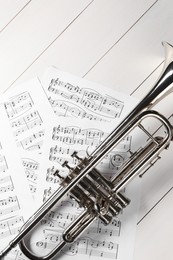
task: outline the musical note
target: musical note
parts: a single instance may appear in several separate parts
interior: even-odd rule
[[[38,112],[39,111],[35,111],[33,112],[32,112],[23,117],[13,121],[11,124],[11,128],[12,126],[14,136],[16,137],[21,134],[37,126],[41,126],[43,122]]]
[[[90,118],[90,120],[96,120],[101,121],[105,118],[115,118],[119,117],[122,111],[124,106],[123,102],[112,97],[107,95],[103,95],[92,89],[79,87],[68,83],[64,82],[58,78],[56,79],[51,79],[50,83],[47,90],[49,93],[49,101],[52,106],[54,110],[55,114],[59,115],[76,117],[85,118]],[[52,94],[59,97],[59,99],[53,99]]]
[[[5,102],[4,105],[8,118],[11,119],[16,118],[14,117],[18,116],[31,109],[33,105],[33,102],[29,93],[28,92],[24,92],[20,94],[11,98],[9,102]]]
[[[86,231],[87,236],[89,234],[98,234],[110,237],[115,237],[120,236],[121,225],[121,221],[117,218],[114,218],[108,226],[102,225],[104,224],[100,221],[102,220],[97,220],[95,224],[90,228]]]
[[[18,233],[21,227],[24,223],[23,217],[21,216],[16,216],[18,217],[13,217],[4,221],[0,222],[0,239],[2,239],[2,238],[10,236]]]
[[[56,212],[51,211],[51,213],[47,215],[47,217],[41,221],[41,224],[46,226],[47,227],[52,227],[56,228],[56,231],[58,226],[59,228],[59,232],[61,232],[63,228],[67,227],[71,221],[72,221],[78,216],[75,214],[73,214],[65,212],[61,212],[61,211],[56,213]]]
[[[28,180],[31,193],[34,194],[36,192],[37,184],[38,174],[40,166],[39,162],[34,160],[30,158],[22,158],[22,163],[25,170],[25,172],[27,179]]]
[[[83,109],[79,106],[67,101],[65,102],[61,100],[54,100],[50,97],[49,96],[49,101],[51,105],[56,116],[60,116],[73,117],[79,118],[83,119],[83,118],[95,121],[105,122],[109,122],[110,121],[109,118],[106,118],[106,119],[102,117],[91,113],[92,112],[87,112],[87,111]]]
[[[18,142],[17,143],[17,147],[20,147],[25,150],[30,151],[37,149],[41,149],[43,142],[44,130],[40,130],[42,131],[37,132],[26,138],[25,138],[22,140]]]
[[[62,250],[65,255],[68,255],[73,256],[77,254],[85,255],[85,254],[89,256],[90,258],[99,257],[103,258],[104,259],[117,259],[118,244],[111,241],[99,240],[89,238],[84,236],[80,239],[77,240],[74,244],[69,246]]]
[[[63,254],[70,256],[74,256],[77,254],[84,255],[88,255],[90,259],[92,256],[93,258],[97,256],[98,257],[109,259],[117,259],[118,249],[118,244],[111,241],[92,239],[91,238],[86,236],[82,236],[81,238],[76,241],[71,245],[67,245],[62,251]],[[60,235],[54,233],[52,234],[48,233],[45,229],[44,235],[45,233],[45,240],[39,241],[35,245],[39,248],[52,250],[60,240]]]
[[[54,127],[52,135],[52,139],[58,141],[63,142],[63,143],[72,145],[77,144],[83,145],[85,144],[91,146],[97,146],[106,135],[106,134],[101,131],[98,129],[94,129],[90,128],[86,129],[82,129],[78,127],[74,126],[70,126],[62,127],[59,125],[58,127]]]
[[[18,200],[17,196],[10,196],[10,197],[3,199],[0,200],[0,215],[6,215],[13,212],[18,211],[20,208],[18,201]]]
[[[5,156],[1,154],[0,155],[0,172],[5,172],[8,168],[7,162]]]
[[[25,170],[26,175],[28,180],[35,182],[36,182],[36,181],[38,177],[38,176],[35,172],[27,170]]]
[[[5,176],[5,177],[0,179],[0,193],[4,193],[9,191],[13,191],[14,190],[14,186],[12,181],[11,176]]]
[[[36,188],[37,185],[35,184],[36,185],[32,184],[29,184],[29,187],[32,194],[36,193],[37,186]]]
[[[38,171],[39,169],[39,165],[40,167],[39,162],[36,161],[29,158],[22,158],[22,163],[25,168],[25,169],[34,171]]]
[[[57,125],[59,126],[53,128],[52,139],[63,143],[72,145],[75,144],[87,145],[91,146],[95,146],[95,147],[103,141],[108,135],[109,134],[98,129],[91,129],[93,128],[83,129],[76,126],[65,126]],[[128,151],[131,143],[131,138],[130,136],[126,136],[117,147],[116,149],[120,150],[120,149]]]
[[[24,159],[23,164],[25,168],[25,172],[28,180],[35,182],[36,182],[36,181],[38,177],[38,173],[37,175],[35,171],[38,170],[38,162],[36,166],[35,162],[34,164],[31,162],[27,162],[27,165],[26,163],[26,159],[25,161]]]
[[[44,190],[43,198],[43,202],[44,202],[53,194],[54,190],[50,187]]]
[[[107,95],[103,95],[92,89],[79,87],[69,83],[64,82],[58,78],[56,79],[51,79],[47,90],[49,94],[49,101],[53,108],[56,115],[61,116],[68,116],[84,118],[88,118],[91,120],[104,121],[105,119],[107,120],[110,118],[115,118],[119,117],[122,111],[124,106],[123,102],[119,100]],[[59,97],[59,99],[54,99],[53,96]]]

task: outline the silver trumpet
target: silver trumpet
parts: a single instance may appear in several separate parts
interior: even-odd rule
[[[38,260],[46,260],[51,259],[62,250],[66,244],[74,242],[83,231],[97,218],[101,219],[106,226],[111,222],[112,218],[116,216],[129,204],[130,200],[126,197],[122,191],[127,184],[136,176],[142,173],[154,163],[157,159],[162,150],[167,149],[173,137],[173,127],[164,116],[155,111],[151,110],[154,106],[170,93],[173,92],[173,47],[169,44],[164,42],[166,57],[163,70],[156,84],[142,100],[123,120],[94,151],[90,155],[83,159],[79,158],[76,152],[71,155],[79,160],[78,165],[73,169],[71,168],[68,176],[61,180],[60,188],[54,192],[52,196],[31,216],[21,229],[19,233],[0,254],[1,258],[5,255],[18,244],[23,252],[29,259]],[[67,194],[77,201],[84,210],[70,225],[62,234],[62,239],[54,249],[45,256],[36,256],[26,245],[26,237],[51,209],[54,206]],[[140,127],[147,135],[149,140],[144,147],[133,153],[118,172],[111,180],[106,179],[96,168],[96,167],[110,151],[116,147],[122,139],[126,137],[135,127]],[[144,119],[149,117],[154,118],[164,127],[164,136],[156,136],[151,134],[145,129],[141,123]],[[59,176],[58,172],[55,172],[55,175]]]

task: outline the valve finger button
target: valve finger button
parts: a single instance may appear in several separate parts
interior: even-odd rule
[[[71,157],[75,158],[80,161],[84,160],[78,156],[76,151],[74,151],[71,156]]]
[[[73,170],[73,168],[68,165],[68,161],[64,161],[64,164],[63,162],[62,167],[65,167],[69,169],[69,170]]]

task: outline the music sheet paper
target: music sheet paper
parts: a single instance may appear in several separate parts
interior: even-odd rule
[[[134,107],[137,101],[133,98],[123,94],[119,92],[114,91],[101,85],[78,77],[63,71],[59,70],[54,67],[49,67],[45,73],[39,78],[44,89],[48,97],[48,99],[54,111],[55,115],[59,116],[72,117],[82,119],[80,120],[87,119],[90,121],[105,122],[114,122],[114,128],[120,120]]]
[[[40,78],[44,90],[36,79],[26,83],[7,92],[6,96],[9,100],[6,105],[7,114],[11,123],[11,127],[24,167],[27,165],[26,171],[30,184],[31,191],[36,192],[35,201],[38,206],[51,194],[53,190],[58,188],[59,180],[53,176],[54,170],[61,167],[61,174],[67,174],[67,169],[60,166],[63,161],[68,158],[70,164],[76,163],[71,160],[70,154],[73,150],[79,149],[82,156],[90,152],[108,135],[129,111],[135,106],[136,100],[120,93],[115,92],[100,85],[83,80],[66,73],[61,72],[54,68],[50,68],[46,74]],[[73,257],[81,259],[81,257],[97,259],[131,259],[134,243],[139,194],[139,186],[134,182],[127,188],[126,192],[132,200],[131,204],[125,211],[125,212],[113,220],[109,226],[105,227],[98,221],[77,241],[62,253],[62,258]],[[60,212],[56,211],[52,211],[47,219],[40,224],[43,229],[32,241],[32,246],[42,253],[56,244],[62,230],[81,210],[73,200],[62,202]],[[104,168],[109,175],[121,165],[128,155],[128,150],[131,144],[131,138],[127,137],[119,146],[118,153],[109,155],[98,168],[103,172]],[[4,260],[21,260],[26,259],[17,249],[7,256]],[[35,169],[38,169],[38,173],[35,178]],[[14,104],[17,106],[14,113]],[[19,104],[14,102],[18,100]]]
[[[25,221],[29,218],[30,214],[34,212],[33,204],[33,200],[24,174],[22,165],[19,157],[16,151],[16,146],[12,136],[10,126],[7,117],[6,111],[3,102],[0,105],[0,116],[1,120],[0,129],[0,251],[4,249],[7,245],[17,234],[19,230]]]
[[[17,149],[20,155],[25,172],[32,195],[34,196],[37,186],[37,181],[39,172],[40,164],[40,159],[43,142],[45,131],[44,125],[50,123],[48,122],[52,120],[50,115],[53,115],[52,109],[37,78],[35,78],[7,91],[4,97],[7,101],[5,102],[5,106],[9,122],[10,122],[12,134],[16,143]]]

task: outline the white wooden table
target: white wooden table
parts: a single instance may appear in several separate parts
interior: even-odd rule
[[[173,44],[173,0],[129,0],[123,1],[109,0],[12,0],[0,0],[0,93],[13,86],[34,76],[39,75],[51,64],[63,70],[102,84],[111,88],[134,96],[140,99],[154,83],[162,69],[164,57],[164,51],[161,44],[163,40]],[[164,161],[160,160],[151,172],[146,174],[142,180],[142,190],[134,256],[134,260],[163,260],[173,260],[172,246],[173,238],[173,173],[173,146],[169,151],[163,155]],[[173,111],[172,100],[172,93],[167,99],[162,108],[167,115],[171,115]]]

